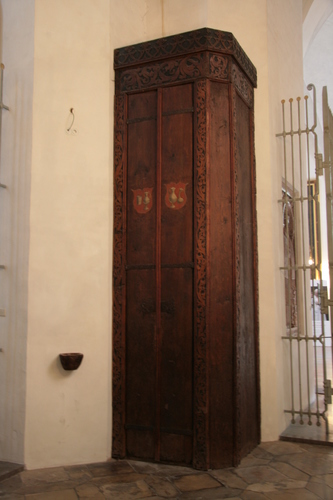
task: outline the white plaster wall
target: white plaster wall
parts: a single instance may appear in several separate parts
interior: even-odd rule
[[[28,321],[26,425],[25,434],[25,463],[28,468],[46,467],[54,465],[103,461],[111,456],[111,399],[110,256],[112,220],[111,197],[110,132],[111,128],[110,77],[110,25],[111,3],[107,0],[35,0],[35,60],[33,110],[33,135],[30,225],[29,298]],[[76,372],[65,372],[60,365],[58,355],[63,352],[83,352],[84,358],[81,366]],[[75,120],[72,133],[65,132],[70,124],[70,108],[74,108]]]
[[[1,61],[5,64],[4,77],[3,101],[11,110],[2,112],[2,140],[0,166],[0,182],[6,185],[7,189],[0,189],[0,264],[6,265],[6,269],[0,271],[0,308],[6,310],[6,317],[0,317],[0,346],[3,350],[0,354],[0,460],[23,463],[24,459],[25,392],[26,376],[27,309],[28,291],[29,219],[30,177],[31,161],[32,117],[33,65],[34,0],[0,0],[0,10],[2,21],[2,50]]]
[[[262,432],[263,440],[277,439],[278,435],[290,421],[290,417],[282,412],[286,408],[290,408],[290,403],[288,399],[290,383],[287,369],[289,361],[285,343],[281,338],[285,331],[284,274],[278,268],[283,261],[282,228],[282,217],[281,206],[275,201],[281,197],[281,180],[284,176],[283,167],[283,148],[281,139],[276,139],[275,134],[282,131],[282,123],[281,100],[285,99],[287,103],[291,97],[295,99],[299,96],[303,96],[302,21],[302,2],[283,0],[276,2],[272,0],[267,0],[268,31],[268,103],[270,114],[269,128],[270,132],[268,137],[270,152],[269,160],[271,180],[271,192],[267,191],[263,181],[261,185],[261,191],[264,197],[260,210],[264,210],[264,203],[269,204],[269,195],[271,199],[271,223],[270,232],[273,269],[268,260],[261,263],[262,293],[269,295],[269,290],[274,286],[272,292],[273,304],[267,300],[268,309],[261,310],[265,318],[265,327],[261,327],[262,338],[261,343],[262,397],[264,403],[262,410],[263,427]],[[275,311],[273,328],[269,332],[270,317],[273,307]],[[272,345],[271,331],[275,332],[275,346]],[[269,269],[266,274],[265,267],[268,263]],[[306,192],[306,185],[303,185],[303,191]]]

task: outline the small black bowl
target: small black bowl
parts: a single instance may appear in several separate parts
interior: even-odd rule
[[[62,366],[65,370],[75,370],[79,367],[81,363],[83,358],[83,354],[81,353],[63,353],[59,355]]]

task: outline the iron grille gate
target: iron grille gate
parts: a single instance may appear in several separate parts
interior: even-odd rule
[[[282,212],[284,243],[284,264],[280,268],[284,274],[286,310],[286,329],[283,337],[289,358],[290,394],[290,406],[284,411],[290,414],[292,423],[321,425],[324,420],[327,435],[329,431],[328,406],[331,402],[332,354],[332,331],[329,326],[328,315],[328,308],[333,306],[333,301],[328,298],[327,287],[322,275],[321,209],[325,208],[320,203],[320,191],[326,192],[327,225],[330,284],[330,296],[333,300],[333,196],[332,156],[333,146],[333,118],[327,102],[327,89],[323,88],[323,113],[325,134],[324,161],[318,150],[316,92],[315,86],[311,84],[306,88],[312,92],[313,109],[310,108],[308,95],[304,97],[304,107],[300,96],[295,101],[289,98],[289,106],[282,100],[282,113],[283,131],[276,136],[282,138],[283,148],[283,172],[282,197],[278,200],[282,207]]]

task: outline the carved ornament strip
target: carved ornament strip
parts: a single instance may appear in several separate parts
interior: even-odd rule
[[[256,201],[257,197],[256,182],[256,172],[255,149],[255,140],[254,111],[252,108],[251,115],[251,149],[252,185],[252,190],[253,196],[252,200],[253,220],[253,243],[254,275],[254,306],[255,328],[255,348],[256,370],[257,407],[257,414],[258,430],[257,439],[259,444],[261,437],[261,418],[260,420],[261,410],[260,375],[260,362],[259,339],[259,294],[258,271],[258,239]]]
[[[250,82],[244,74],[238,67],[237,65],[233,64],[231,74],[231,79],[235,86],[237,90],[241,96],[250,108],[253,108],[254,98],[254,93],[253,88]]]
[[[195,56],[191,56],[181,59],[170,60],[166,62],[156,63],[148,66],[121,71],[119,87],[120,92],[129,92],[129,91],[145,89],[163,84],[186,80],[200,77],[204,75],[204,54],[199,54]]]
[[[209,60],[210,76],[219,80],[229,80],[229,59],[227,56],[223,56],[215,54],[210,54],[209,56]]]
[[[125,104],[125,96],[116,97],[115,110],[115,120],[116,125],[114,146],[115,150],[114,194],[114,228],[113,295],[113,377],[112,381],[113,385],[113,441],[112,452],[114,457],[119,457],[123,456],[124,429],[123,424],[124,413],[123,396],[124,390],[122,377],[123,365],[125,361],[124,357],[123,340],[123,326],[122,322],[123,312],[123,291],[124,279],[123,250],[124,246],[123,241],[123,167],[124,140],[125,118],[124,114]]]
[[[194,372],[195,376],[194,385],[194,436],[195,442],[193,462],[194,467],[200,469],[207,469],[208,455],[207,443],[208,439],[207,432],[208,425],[207,418],[207,407],[208,403],[207,384],[208,373],[207,368],[207,331],[206,312],[207,290],[207,244],[206,195],[206,135],[207,131],[206,115],[207,81],[198,81],[197,86],[196,109],[196,141],[195,148],[196,166],[195,219],[196,223],[195,228],[196,245],[195,254],[195,287],[196,292],[195,303],[194,359]]]

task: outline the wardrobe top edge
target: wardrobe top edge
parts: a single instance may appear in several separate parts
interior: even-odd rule
[[[114,50],[114,70],[118,70],[137,66],[141,66],[145,64],[174,57],[196,53],[200,51],[212,51],[216,53],[225,54],[233,56],[255,87],[257,86],[257,72],[255,67],[232,33],[208,28],[202,28],[197,30],[187,32],[140,43],[119,48]]]

